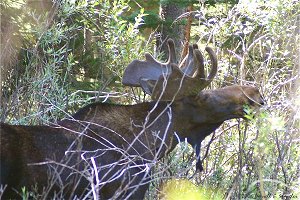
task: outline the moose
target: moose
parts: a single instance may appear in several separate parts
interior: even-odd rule
[[[143,199],[151,181],[151,170],[159,160],[175,148],[176,144],[185,139],[195,148],[197,157],[197,169],[201,171],[200,149],[201,141],[221,125],[225,120],[244,117],[244,106],[248,105],[256,109],[264,103],[257,87],[235,85],[213,90],[202,90],[211,83],[217,72],[217,58],[213,50],[207,46],[206,50],[211,60],[211,70],[206,79],[205,75],[203,55],[196,45],[190,46],[188,55],[178,64],[176,59],[174,42],[170,38],[168,42],[169,50],[169,60],[165,63],[161,63],[147,53],[145,61],[135,60],[126,67],[122,81],[123,85],[141,87],[145,92],[151,95],[152,101],[140,103],[133,105],[120,105],[104,103],[92,103],[82,108],[71,117],[62,120],[55,124],[38,126],[32,126],[12,125],[1,123],[0,132],[1,151],[0,158],[0,183],[6,186],[2,198],[17,198],[22,187],[31,188],[36,188],[45,195],[54,195],[66,198],[84,198],[90,195],[102,199]]]

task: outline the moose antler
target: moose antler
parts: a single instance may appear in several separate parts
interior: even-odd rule
[[[167,63],[162,63],[154,59],[150,54],[146,54],[146,61],[142,61],[136,60],[129,64],[124,73],[123,80],[123,85],[142,87],[145,92],[152,95],[151,96],[153,100],[172,100],[173,98],[178,99],[188,95],[197,94],[206,87],[214,78],[217,72],[217,59],[213,50],[207,46],[206,49],[210,57],[212,64],[211,71],[207,78],[205,78],[204,67],[204,59],[197,45],[189,46],[189,53],[178,66],[175,57],[175,47],[173,40],[169,39],[168,41],[169,51],[169,59]]]

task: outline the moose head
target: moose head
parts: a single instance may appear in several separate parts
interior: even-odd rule
[[[201,91],[210,84],[216,75],[218,70],[217,57],[213,50],[209,47],[205,47],[211,61],[211,69],[209,75],[205,78],[204,61],[203,55],[196,44],[189,46],[189,50],[187,55],[179,64],[176,58],[174,41],[170,38],[168,41],[169,57],[167,62],[163,63],[157,60],[151,55],[147,53],[145,55],[146,61],[135,60],[129,64],[124,73],[123,79],[122,83],[127,86],[142,87],[143,91],[150,95],[153,100],[162,101],[175,101],[174,106],[183,100],[179,99],[186,99],[186,105],[182,105],[184,113],[194,112],[193,118],[201,118],[208,115],[204,115],[204,110],[211,108],[211,113],[215,113],[215,109],[221,111],[224,116],[220,117],[213,115],[209,121],[206,117],[205,123],[200,125],[197,129],[198,133],[193,130],[193,134],[188,134],[187,141],[195,148],[197,157],[196,169],[202,171],[203,169],[200,158],[200,149],[202,140],[217,128],[227,119],[236,118],[240,118],[244,116],[243,103],[258,106],[263,105],[263,100],[259,92],[255,87],[245,86],[233,86],[215,90]],[[205,97],[208,104],[205,107],[202,101],[197,105],[197,99],[204,99]],[[188,103],[193,103],[196,108],[192,110],[188,109]],[[225,108],[235,108],[237,110],[234,112],[230,109]],[[180,137],[181,141],[186,138]],[[209,104],[207,99],[211,100]],[[189,125],[191,122],[187,122]]]

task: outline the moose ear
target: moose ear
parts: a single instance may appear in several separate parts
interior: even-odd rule
[[[146,77],[146,79],[154,80],[158,79],[161,74],[165,71],[166,71],[167,66],[156,62],[153,57],[149,54],[146,54],[145,57],[146,57],[146,61],[135,60],[130,63],[125,70],[123,75],[122,84],[129,86],[140,87],[140,79]]]
[[[148,94],[151,95],[153,91],[154,86],[155,88],[156,80],[152,80],[145,78],[140,78],[139,82],[141,87],[142,87],[143,91]]]
[[[148,53],[145,54],[145,59],[144,61],[140,60],[135,60],[130,63],[126,68],[123,75],[122,84],[128,86],[141,87],[141,83],[140,80],[145,78],[147,80],[155,80],[157,81],[162,74],[169,73],[171,63],[176,63],[175,46],[174,41],[170,39],[168,40],[169,56],[168,60],[165,64],[157,60],[151,55]]]

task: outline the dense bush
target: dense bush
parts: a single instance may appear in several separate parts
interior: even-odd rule
[[[38,13],[30,7],[19,8],[13,3],[3,2],[3,7],[8,7],[24,14],[19,16],[18,33],[18,39],[23,41],[22,47],[11,44],[12,48],[19,49],[18,62],[11,64],[4,63],[2,77],[2,93],[1,118],[14,123],[21,124],[25,123],[36,124],[45,121],[60,118],[68,113],[72,113],[80,106],[101,97],[105,98],[107,92],[115,91],[112,96],[118,97],[122,94],[117,92],[123,91],[120,81],[124,67],[134,59],[142,57],[146,49],[145,40],[139,34],[138,26],[141,22],[142,13],[136,17],[136,24],[130,24],[122,19],[122,13],[129,9],[126,1],[101,1],[88,4],[83,1],[78,1],[74,4],[62,1],[54,3],[46,16]],[[10,11],[7,16],[8,20],[15,20],[15,16],[9,15]],[[9,29],[9,23],[4,29]]]

